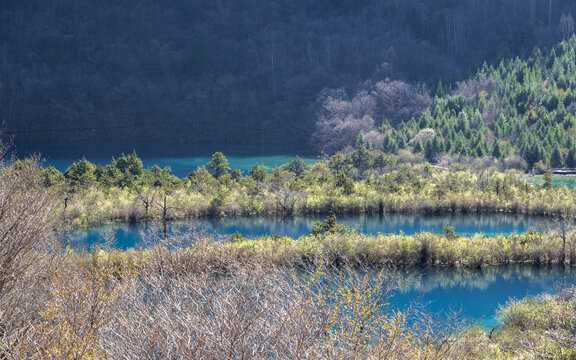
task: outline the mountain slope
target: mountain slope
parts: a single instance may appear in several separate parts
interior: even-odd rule
[[[362,139],[385,152],[395,152],[404,148],[417,152],[423,152],[430,161],[434,161],[442,154],[448,153],[472,157],[487,156],[502,158],[512,154],[522,155],[531,169],[539,161],[555,167],[565,166],[576,167],[576,148],[575,144],[576,128],[576,36],[562,42],[549,51],[535,50],[527,60],[516,59],[501,62],[498,66],[485,66],[471,79],[457,84],[455,90],[445,93],[441,88],[434,99],[429,98],[426,93],[401,82],[365,82],[353,96],[349,96],[343,91],[333,91],[328,95],[321,95],[315,136],[327,138],[344,129],[348,136],[339,136],[344,142],[337,143],[340,148],[354,145],[360,130]],[[323,147],[329,142],[320,142],[322,150],[329,150]],[[396,105],[395,112],[388,111]],[[412,99],[402,103],[400,99]],[[405,115],[398,120],[398,114]]]
[[[568,0],[543,1],[531,0],[437,0],[433,1],[415,0],[233,0],[220,1],[144,0],[105,1],[77,0],[32,0],[28,1],[3,1],[0,6],[0,120],[19,141],[94,140],[197,141],[305,146],[313,129],[315,118],[309,107],[323,88],[351,87],[366,78],[422,81],[434,87],[441,78],[446,83],[463,77],[486,60],[490,63],[506,57],[527,55],[534,45],[551,45],[573,30],[563,14],[576,13],[576,4]]]

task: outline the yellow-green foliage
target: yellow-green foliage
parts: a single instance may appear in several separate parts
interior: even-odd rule
[[[316,170],[323,168],[321,162],[303,176],[296,177],[285,171],[279,170],[262,182],[246,177],[235,180],[228,175],[215,179],[208,173],[202,174],[202,182],[196,177],[190,180],[182,180],[179,186],[168,191],[148,185],[135,188],[122,188],[93,185],[83,189],[77,189],[69,199],[64,218],[74,225],[83,225],[115,220],[143,219],[145,215],[145,200],[149,200],[149,218],[163,218],[162,206],[165,195],[167,200],[168,218],[183,218],[207,215],[225,216],[234,215],[327,213],[425,212],[432,213],[449,211],[486,212],[502,211],[541,214],[556,214],[562,212],[576,212],[576,191],[564,188],[546,189],[528,184],[522,174],[491,172],[475,173],[469,170],[437,169],[430,174],[421,166],[407,167],[360,181],[356,181],[351,192],[344,192],[332,174]]]
[[[117,251],[97,251],[91,255],[68,252],[62,256],[60,268],[49,275],[48,295],[38,305],[38,320],[30,330],[29,339],[31,343],[26,342],[15,344],[12,349],[18,358],[73,359],[101,359],[106,357],[101,345],[105,328],[111,325],[114,320],[115,302],[121,294],[117,285],[120,280],[125,281],[139,275],[138,266],[128,254]]]
[[[406,264],[479,266],[484,265],[527,262],[544,264],[560,262],[562,258],[562,238],[555,233],[543,234],[530,232],[522,235],[499,236],[487,236],[481,235],[448,237],[444,235],[425,233],[413,235],[384,235],[370,236],[358,234],[329,234],[321,236],[304,236],[297,240],[284,237],[271,236],[254,239],[241,239],[235,242],[219,242],[211,245],[215,247],[223,247],[245,259],[254,257],[266,259],[279,264],[311,263],[320,264],[365,264],[378,265],[390,263],[397,265]]]
[[[574,334],[576,327],[576,298],[574,298],[574,288],[567,293],[554,296],[546,295],[535,298],[526,298],[522,300],[513,300],[500,309],[499,315],[500,325],[492,331],[488,332],[484,329],[476,328],[463,333],[458,338],[456,347],[453,352],[451,357],[455,359],[465,358],[474,359],[572,359],[576,358],[576,350]]]
[[[311,308],[320,310],[304,320],[309,327],[314,322],[321,326],[322,332],[311,353],[323,354],[328,358],[367,359],[427,359],[442,358],[445,350],[442,346],[435,347],[428,333],[419,338],[406,323],[406,316],[400,312],[394,313],[387,302],[391,293],[386,287],[386,281],[382,272],[374,279],[366,277],[350,280],[342,272],[337,279],[328,279],[318,271],[310,276],[309,282],[303,283],[300,279],[295,279],[299,286],[294,289],[294,296],[302,302],[298,308]],[[297,313],[291,321],[298,317]]]

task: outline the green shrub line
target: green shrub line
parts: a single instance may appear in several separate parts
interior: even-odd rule
[[[390,155],[369,151],[361,147],[346,155],[338,154],[308,167],[300,158],[272,170],[256,164],[246,175],[237,169],[231,169],[224,154],[216,153],[206,167],[201,166],[182,179],[171,174],[171,169],[155,167],[144,169],[137,154],[123,155],[105,167],[95,165],[84,159],[72,165],[62,174],[53,168],[39,168],[44,186],[58,193],[62,224],[73,227],[93,225],[114,221],[164,220],[193,218],[203,216],[224,216],[335,214],[428,213],[465,212],[501,212],[539,215],[576,214],[576,190],[560,187],[538,186],[528,183],[525,174],[515,170],[505,170],[501,161],[485,159],[474,166],[455,165],[439,168],[412,158],[408,154]],[[22,168],[28,160],[14,162],[11,167]]]
[[[480,234],[469,236],[458,236],[450,234],[421,233],[413,235],[364,235],[353,232],[303,236],[297,239],[275,235],[250,239],[237,234],[233,235],[232,240],[217,240],[201,235],[174,235],[162,240],[160,236],[148,247],[123,251],[125,256],[143,261],[152,253],[164,249],[187,261],[205,265],[208,270],[216,263],[220,267],[227,268],[227,263],[247,263],[258,261],[272,266],[303,267],[307,268],[321,266],[329,267],[356,266],[380,267],[385,266],[449,266],[470,267],[491,266],[509,264],[527,264],[546,265],[563,263],[572,266],[576,264],[576,232],[570,232],[566,234],[565,258],[563,251],[563,238],[561,233],[556,231],[545,233],[530,231],[525,234],[487,236]],[[187,239],[188,245],[183,245],[180,239]],[[202,266],[198,265],[198,271],[202,271]],[[69,250],[69,254],[74,254],[74,250]]]
[[[553,232],[545,234],[531,231],[525,234],[487,236],[479,234],[471,236],[462,236],[421,233],[414,235],[381,235],[373,236],[357,234],[345,234],[333,233],[320,236],[305,236],[298,239],[275,236],[260,237],[255,239],[236,238],[234,242],[218,242],[211,245],[216,248],[222,248],[241,259],[248,259],[256,257],[263,258],[280,265],[304,264],[325,265],[337,265],[341,264],[379,266],[388,264],[397,265],[427,265],[476,266],[523,263],[542,264],[554,264],[563,262],[563,243],[561,234]],[[576,264],[576,233],[569,233],[566,248],[566,263]]]

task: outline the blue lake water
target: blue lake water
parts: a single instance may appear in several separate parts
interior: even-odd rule
[[[524,233],[531,229],[544,229],[550,225],[550,221],[543,218],[518,214],[490,213],[486,214],[472,213],[467,214],[453,213],[446,214],[376,214],[372,215],[366,214],[344,215],[338,216],[338,221],[355,229],[363,234],[384,234],[395,233],[413,234],[421,232],[442,233],[443,226],[448,224],[454,227],[457,234],[470,235],[478,233],[489,235],[519,233]],[[289,217],[271,216],[231,217],[224,218],[204,217],[181,221],[176,221],[169,223],[169,231],[201,230],[217,236],[229,236],[236,232],[250,238],[266,235],[276,234],[296,238],[309,234],[312,230],[315,222],[323,220],[326,215],[290,216]],[[100,241],[104,234],[112,234],[117,240],[116,246],[123,249],[145,246],[142,242],[142,234],[152,227],[151,223],[141,222],[137,223],[111,223],[84,229],[76,229],[67,234],[69,244],[73,247],[80,247],[89,246]]]
[[[565,187],[569,189],[572,189],[576,188],[576,176],[554,175],[552,179],[552,187]],[[544,179],[543,175],[538,175],[536,176],[528,177],[527,179],[529,182],[539,186],[542,186],[544,183]]]
[[[415,269],[406,271],[415,278],[397,291],[391,302],[394,307],[401,308],[408,306],[412,303],[424,304],[426,310],[432,313],[445,313],[451,311],[461,311],[462,315],[487,327],[494,327],[497,323],[496,315],[499,307],[512,299],[521,299],[527,296],[534,296],[544,293],[554,293],[562,288],[576,285],[576,268],[559,266],[511,265],[503,265],[472,269],[449,267],[430,267],[423,269]]]
[[[185,177],[199,166],[204,165],[211,160],[211,155],[219,151],[224,153],[227,157],[231,167],[246,171],[250,170],[256,163],[272,168],[282,165],[291,161],[298,155],[306,162],[310,164],[318,161],[317,157],[305,151],[299,152],[289,149],[268,146],[212,144],[146,143],[98,143],[59,142],[55,143],[15,144],[13,149],[17,156],[22,157],[39,152],[45,160],[45,166],[53,166],[63,172],[74,162],[84,157],[95,164],[104,165],[110,163],[112,157],[117,157],[121,154],[136,151],[142,160],[146,168],[155,165],[162,167],[170,166],[173,174],[179,177]]]
[[[409,278],[391,300],[391,305],[400,310],[415,302],[428,305],[424,309],[433,313],[449,312],[453,310],[462,311],[462,315],[487,327],[496,325],[496,313],[500,305],[504,305],[510,298],[521,298],[546,292],[554,292],[561,286],[576,284],[576,269],[557,266],[508,265],[474,269],[447,267],[432,267],[423,269],[397,270]],[[522,233],[532,228],[543,230],[551,224],[543,218],[522,215],[502,214],[459,214],[427,215],[386,214],[382,215],[356,215],[340,216],[337,220],[367,234],[388,233],[402,233],[411,234],[426,231],[441,233],[443,224],[449,224],[455,227],[458,234],[482,233],[491,235],[496,234]],[[315,221],[323,221],[324,215],[285,218],[270,216],[257,217],[201,218],[185,221],[176,221],[169,224],[169,232],[185,231],[192,229],[213,234],[217,237],[226,237],[237,231],[248,237],[276,234],[297,237],[310,233]],[[155,230],[160,231],[157,224],[145,223],[113,223],[90,228],[73,230],[67,234],[67,241],[72,248],[88,247],[103,241],[106,236],[115,239],[117,248],[145,247],[142,236]]]

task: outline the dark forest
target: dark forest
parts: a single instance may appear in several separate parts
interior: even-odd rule
[[[295,148],[314,148],[310,141],[317,119],[317,101],[323,89],[343,88],[354,94],[366,81],[399,80],[420,87],[433,97],[440,82],[450,89],[456,89],[456,83],[474,75],[484,62],[497,65],[502,59],[530,56],[535,46],[549,48],[573,32],[576,4],[566,0],[465,0],[406,1],[384,0],[280,0],[276,1],[244,0],[229,1],[167,0],[160,2],[148,0],[102,1],[73,0],[32,0],[28,1],[3,1],[0,5],[0,121],[4,123],[4,132],[15,136],[18,141],[89,141],[96,138],[108,141],[204,142],[246,144],[272,144]]]

